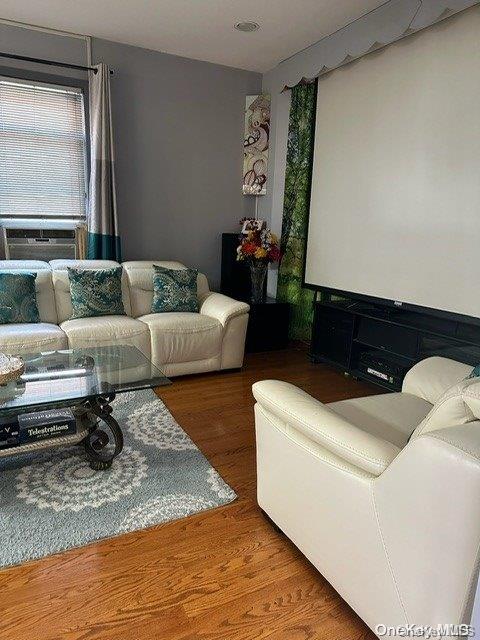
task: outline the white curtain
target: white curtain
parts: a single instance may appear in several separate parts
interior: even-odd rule
[[[89,84],[90,96],[90,129],[91,149],[89,195],[87,218],[88,237],[87,242],[87,257],[91,259],[109,259],[121,261],[121,249],[118,225],[115,185],[115,173],[114,150],[111,107],[110,71],[107,65],[102,63],[95,66],[97,72],[91,72]]]

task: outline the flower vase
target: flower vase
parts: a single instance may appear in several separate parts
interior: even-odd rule
[[[250,263],[251,289],[251,303],[261,303],[265,301],[264,285],[268,267],[268,262],[261,260],[252,260]]]

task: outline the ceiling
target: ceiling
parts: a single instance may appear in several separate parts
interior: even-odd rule
[[[275,67],[278,63],[382,4],[382,0],[80,0],[0,0],[0,18],[84,34],[177,55],[250,70],[264,72]],[[260,31],[244,33],[234,30],[232,25],[241,21],[254,21],[261,25]]]

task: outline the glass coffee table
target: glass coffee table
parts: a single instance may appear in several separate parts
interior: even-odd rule
[[[126,345],[120,346],[65,350],[32,354],[21,356],[25,364],[25,371],[21,377],[0,387],[0,421],[5,424],[21,415],[48,410],[70,408],[75,418],[75,431],[67,435],[47,438],[24,444],[6,445],[0,449],[0,458],[37,451],[53,447],[77,444],[83,445],[91,468],[98,470],[108,469],[123,447],[123,437],[121,429],[113,415],[112,402],[117,394],[171,384],[170,380],[135,347]]]

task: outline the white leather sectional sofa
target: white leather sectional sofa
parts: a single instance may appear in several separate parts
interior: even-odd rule
[[[122,294],[126,315],[118,315],[71,319],[72,309],[67,266],[89,269],[111,268],[120,265],[115,261],[65,260],[50,261],[0,261],[0,270],[27,271],[37,273],[36,284],[37,302],[41,323],[0,325],[0,351],[15,354],[71,348],[82,348],[126,344],[135,346],[168,376],[174,376],[242,367],[249,308],[247,304],[210,291],[206,276],[199,273],[197,282],[200,313],[151,313],[153,293],[153,263],[172,269],[186,268],[180,262],[140,261],[123,263]]]

